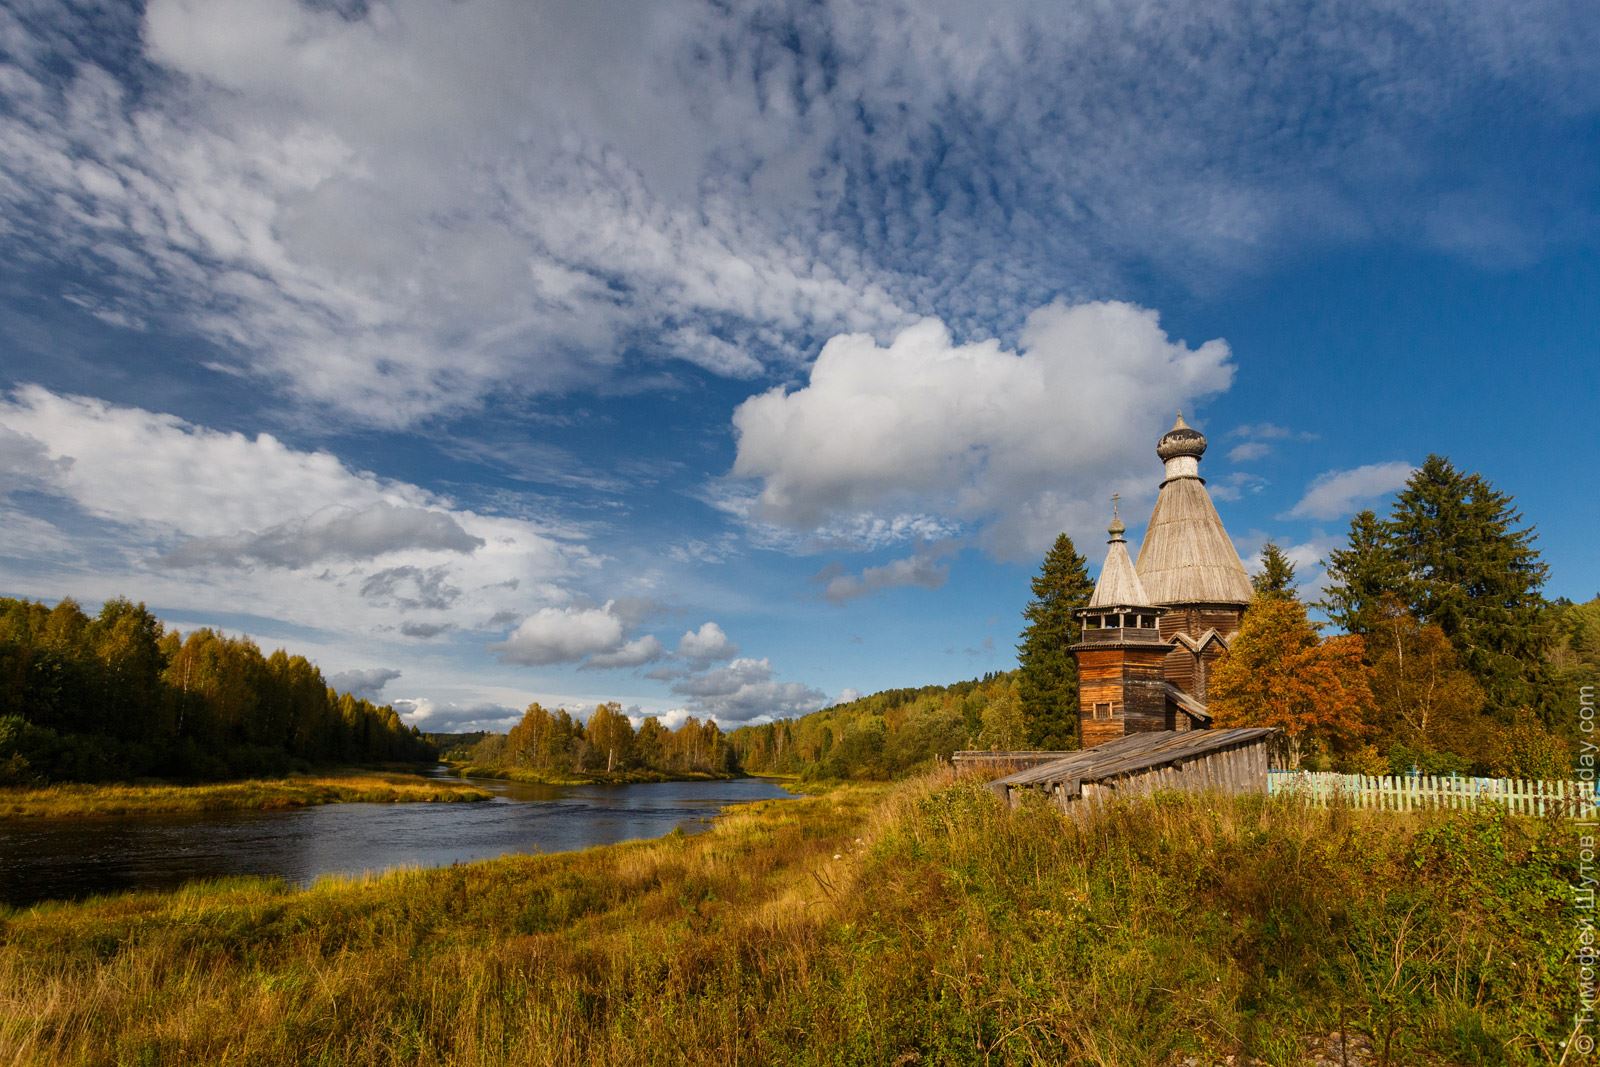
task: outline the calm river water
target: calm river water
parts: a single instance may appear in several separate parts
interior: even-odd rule
[[[437,866],[513,853],[557,852],[699,829],[726,804],[791,796],[773,783],[758,779],[657,783],[617,786],[548,787],[475,779],[472,783],[496,794],[492,801],[471,803],[334,804],[283,812],[234,812],[193,815],[95,817],[66,820],[11,821],[0,825],[0,901],[12,905],[124,890],[172,888],[192,879],[246,874],[278,876],[302,885],[328,872],[352,874],[401,866]]]

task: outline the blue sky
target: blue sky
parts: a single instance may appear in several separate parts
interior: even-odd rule
[[[1547,593],[1586,599],[1600,589],[1589,439],[1600,394],[1600,17],[1586,4],[1216,4],[743,4],[166,0],[138,5],[40,2],[0,5],[0,592],[49,599],[143,598],[174,626],[213,625],[309,653],[333,676],[434,729],[500,724],[530,699],[576,707],[616,698],[638,713],[714,715],[726,725],[812,709],[844,695],[1010,668],[1029,578],[1061,529],[1098,565],[1109,495],[1119,492],[1136,538],[1159,479],[1154,443],[1180,407],[1212,440],[1202,470],[1246,559],[1269,537],[1290,548],[1310,594],[1355,509],[1383,504],[1413,464],[1438,451],[1516,496],[1553,570]]]

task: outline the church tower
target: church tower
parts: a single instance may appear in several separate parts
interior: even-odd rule
[[[1251,582],[1199,474],[1199,463],[1208,445],[1204,435],[1186,425],[1180,412],[1173,428],[1160,439],[1156,451],[1165,466],[1165,476],[1134,567],[1153,603],[1166,609],[1160,619],[1161,637],[1172,644],[1162,673],[1178,690],[1204,705],[1209,671],[1225,652],[1254,593]]]
[[[1070,647],[1077,661],[1082,746],[1088,748],[1137,732],[1172,729],[1167,707],[1168,700],[1162,671],[1170,646],[1162,639],[1158,623],[1163,611],[1149,599],[1127,551],[1124,525],[1114,505],[1107,555],[1088,606],[1077,613],[1082,621],[1081,641]]]
[[[1198,464],[1208,445],[1205,436],[1187,425],[1180,413],[1173,428],[1160,439],[1156,450],[1166,473],[1136,562],[1129,557],[1123,524],[1114,507],[1106,558],[1089,605],[1078,613],[1082,621],[1081,638],[1070,649],[1077,660],[1082,744],[1086,749],[1137,732],[1206,728],[1211,720],[1205,706],[1208,673],[1226,652],[1253,594],[1251,582],[1200,476]]]

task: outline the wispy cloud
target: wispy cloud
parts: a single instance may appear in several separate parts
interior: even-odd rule
[[[1300,500],[1286,515],[1291,518],[1331,520],[1354,514],[1364,504],[1396,491],[1404,485],[1415,468],[1413,464],[1401,461],[1365,465],[1347,470],[1325,472],[1313,480]]]
[[[884,564],[866,567],[858,574],[850,573],[836,563],[818,573],[812,580],[823,585],[823,597],[831,603],[841,604],[888,589],[903,587],[918,587],[931,590],[942,588],[949,579],[949,565],[945,558],[959,547],[951,541],[930,546],[920,546],[910,556],[892,560]]]
[[[1477,257],[1527,256],[1566,226],[1593,225],[1582,184],[1546,176],[1543,198],[1484,198],[1508,160],[1451,151],[1450,126],[1468,114],[1515,119],[1514,106],[1573,121],[1600,107],[1596,20],[1561,0],[1456,5],[1450,13],[1382,4],[1265,8],[1239,0],[1155,16],[1140,3],[1045,11],[1027,2],[987,4],[982,17],[905,5],[526,4],[516,0],[321,6],[286,0],[152,0],[143,10],[48,5],[4,18],[6,114],[0,118],[6,248],[94,279],[89,311],[109,322],[181,328],[215,342],[229,367],[371,424],[401,425],[471,406],[495,391],[546,393],[690,364],[716,375],[749,379],[802,364],[820,338],[846,331],[886,336],[923,314],[939,314],[959,337],[1014,336],[1030,310],[1058,295],[1112,291],[1121,263],[1140,262],[1189,278],[1254,262],[1284,240],[1380,233]]]

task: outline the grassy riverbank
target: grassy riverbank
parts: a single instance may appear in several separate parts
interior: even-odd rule
[[[631,784],[677,781],[707,781],[732,779],[734,775],[692,771],[677,773],[669,773],[652,769],[632,769],[623,771],[582,773],[533,770],[528,768],[467,764],[450,764],[453,771],[460,776],[545,785]]]
[[[0,788],[0,820],[26,818],[198,812],[232,810],[275,810],[341,802],[448,802],[488,800],[492,794],[465,784],[436,781],[416,774],[354,770],[322,775],[292,775],[287,777],[198,784],[66,784],[35,788]]]
[[[891,788],[858,786],[736,809],[706,834],[354,880],[328,879],[300,892],[274,881],[246,880],[0,913],[0,1062],[257,1064],[950,1063],[1216,1064],[1235,1054],[1274,1064],[1304,1064],[1342,1028],[1350,1035],[1350,1064],[1546,1064],[1560,1058],[1576,987],[1569,879],[1576,876],[1572,828],[1485,815],[1418,817],[1308,809],[1286,801],[1167,798],[1110,811],[1082,828],[1041,807],[1008,814],[979,786],[928,780]]]

